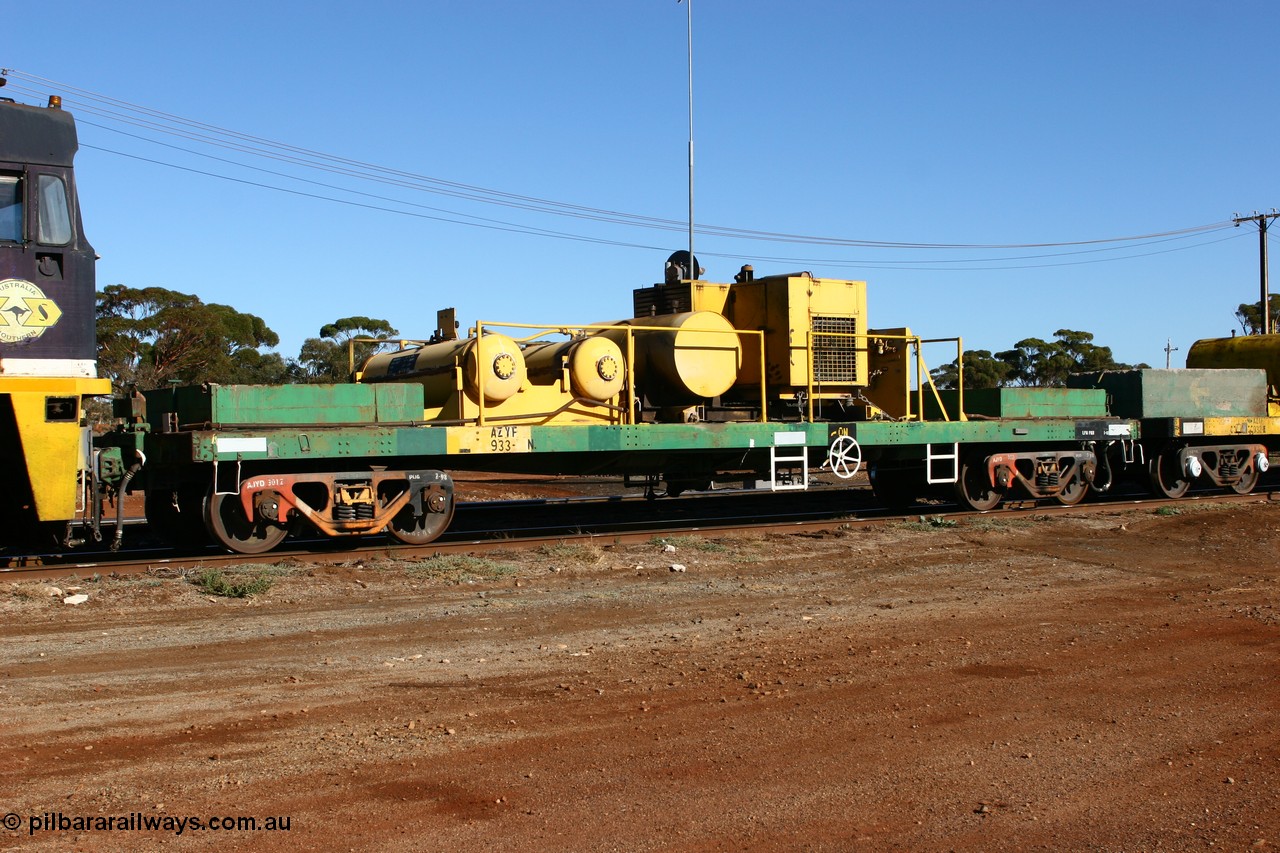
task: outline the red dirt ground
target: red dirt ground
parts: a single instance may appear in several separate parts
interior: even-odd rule
[[[1097,509],[1088,514],[987,516],[944,527],[926,523],[854,527],[834,535],[747,537],[622,547],[569,545],[494,558],[243,569],[232,577],[270,576],[271,589],[243,600],[213,595],[182,577],[60,583],[90,600],[71,607],[46,584],[0,584],[1,811],[17,818],[0,845],[14,850],[128,850],[163,842],[171,849],[460,851],[501,850],[1267,850],[1280,844],[1280,505],[1195,503],[1172,511]],[[135,820],[252,815],[257,830],[107,828],[91,819]],[[266,818],[288,816],[289,831],[263,830]],[[56,827],[31,833],[31,815]]]

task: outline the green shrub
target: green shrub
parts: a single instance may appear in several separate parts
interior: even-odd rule
[[[191,579],[192,583],[208,594],[236,598],[243,598],[264,593],[272,587],[273,580],[264,574],[257,574],[250,578],[233,578],[216,569],[206,569]]]
[[[406,570],[411,576],[441,578],[459,583],[473,580],[497,579],[510,576],[516,573],[518,567],[513,564],[467,555],[437,555],[428,559],[409,565]]]

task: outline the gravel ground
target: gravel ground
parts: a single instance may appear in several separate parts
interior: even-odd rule
[[[19,850],[130,850],[160,842],[175,850],[1269,850],[1280,844],[1280,505],[1189,503],[1175,510],[1100,509],[1073,516],[1017,514],[860,527],[825,535],[658,540],[642,546],[560,546],[479,558],[303,567],[249,566],[225,574],[222,592],[260,591],[238,599],[184,577],[0,585],[0,847]],[[185,818],[256,818],[257,828],[198,827]]]

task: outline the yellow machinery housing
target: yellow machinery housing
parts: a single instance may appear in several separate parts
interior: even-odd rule
[[[424,385],[424,419],[432,422],[523,425],[658,422],[790,417],[805,421],[835,413],[846,420],[882,417],[905,420],[922,418],[925,388],[933,389],[919,351],[923,342],[906,329],[868,330],[865,282],[819,278],[803,273],[754,278],[748,266],[730,284],[675,280],[634,291],[634,318],[575,328],[477,322],[467,339],[423,342],[369,358],[359,376],[361,382],[412,381]],[[494,327],[533,331],[523,339],[494,333]],[[547,341],[557,334],[568,340]]]
[[[847,399],[868,384],[866,282],[817,278],[807,272],[756,278],[746,266],[732,284],[680,281],[638,289],[632,294],[636,322],[649,322],[654,314],[676,311],[704,311],[721,313],[735,329],[763,331],[763,355],[758,340],[741,341],[741,365],[732,388],[721,392],[731,402],[760,404],[762,379],[774,400],[819,399]]]

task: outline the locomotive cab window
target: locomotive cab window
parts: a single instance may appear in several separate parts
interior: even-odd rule
[[[65,184],[61,178],[53,175],[39,175],[37,184],[39,201],[38,243],[49,245],[65,245],[71,241],[71,226],[70,211]]]
[[[79,397],[46,397],[45,406],[45,416],[46,422],[75,422],[79,420]]]
[[[15,175],[0,174],[0,242],[20,242],[22,238],[23,202],[21,179]]]

